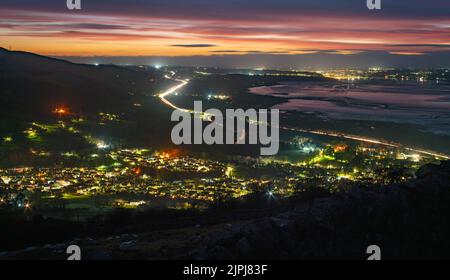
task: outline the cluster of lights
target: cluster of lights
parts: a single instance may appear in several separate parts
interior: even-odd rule
[[[217,95],[209,94],[208,96],[208,100],[214,99],[225,100],[230,99],[230,96],[224,95]]]
[[[105,142],[100,140],[101,141],[96,142],[96,146],[97,148],[102,150],[110,148],[110,145],[106,143]]]
[[[225,175],[228,177],[232,177],[233,175],[234,169],[235,171],[234,167],[230,166],[228,166],[225,171]]]
[[[38,137],[39,136],[37,131],[31,128],[30,128],[25,131],[24,132],[27,136],[27,138],[32,139],[37,139]]]
[[[56,114],[61,115],[59,116],[65,115],[69,112],[68,111],[66,108],[62,107],[57,107],[53,112]]]

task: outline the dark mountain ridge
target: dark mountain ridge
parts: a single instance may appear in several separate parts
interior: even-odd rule
[[[3,106],[3,112],[17,112],[41,115],[47,113],[57,106],[67,106],[75,112],[91,113],[103,110],[123,110],[134,103],[141,95],[152,92],[158,89],[159,83],[163,83],[162,73],[130,70],[126,68],[111,65],[101,66],[78,64],[63,60],[20,51],[10,51],[0,48],[0,96]]]

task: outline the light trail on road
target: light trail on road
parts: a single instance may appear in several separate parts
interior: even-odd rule
[[[189,110],[181,108],[178,107],[168,100],[165,98],[174,93],[188,84],[189,80],[183,80],[172,78],[166,75],[165,78],[168,79],[180,82],[181,83],[177,85],[170,88],[166,91],[158,95],[158,96],[161,100],[164,103],[170,107],[176,110],[179,110],[185,112],[190,112]]]

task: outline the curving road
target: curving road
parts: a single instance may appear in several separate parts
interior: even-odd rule
[[[182,80],[170,77],[167,74],[164,78],[180,82],[181,83],[177,85],[170,88],[166,91],[158,95],[158,96],[161,100],[164,103],[170,107],[176,110],[180,110],[186,112],[190,112],[189,110],[181,108],[178,107],[168,100],[167,101],[166,97],[174,93],[188,84],[189,80]]]

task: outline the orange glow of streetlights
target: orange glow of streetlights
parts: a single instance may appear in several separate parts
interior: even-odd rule
[[[133,170],[133,171],[135,174],[136,175],[140,175],[142,171],[141,168],[138,167]]]
[[[57,107],[53,112],[56,114],[60,115],[60,116],[68,114],[68,109],[67,109],[63,107]]]

